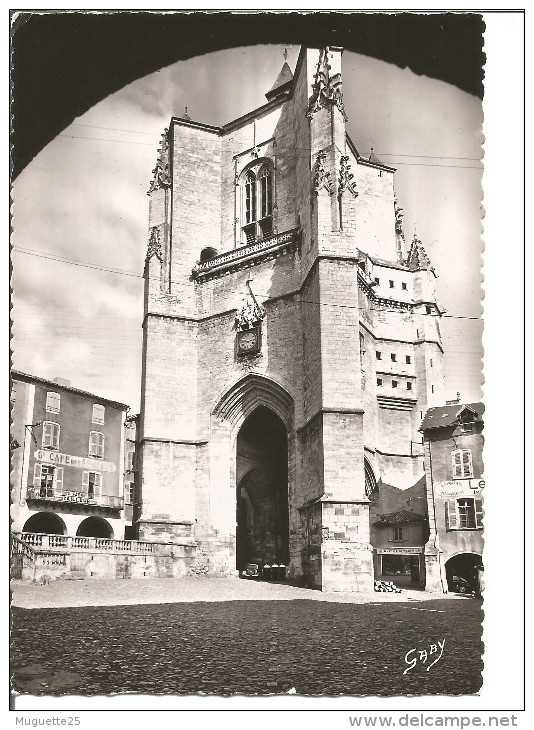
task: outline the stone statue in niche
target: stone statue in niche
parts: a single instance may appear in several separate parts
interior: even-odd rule
[[[400,207],[395,197],[394,201],[395,219],[395,231],[398,236],[403,236],[403,230],[402,223],[404,215],[403,207]]]
[[[359,194],[356,188],[356,184],[353,180],[354,176],[350,169],[349,157],[345,155],[340,157],[340,169],[338,183],[338,197],[341,197],[347,189],[356,198]]]
[[[246,282],[249,293],[242,303],[242,307],[237,313],[234,322],[233,330],[244,330],[251,329],[260,325],[264,318],[265,314],[265,309],[257,300],[251,288],[250,284],[252,280],[250,279]]]
[[[160,238],[159,229],[156,225],[150,229],[150,235],[146,258],[145,260],[147,261],[154,255],[162,262],[161,242]]]
[[[332,195],[332,186],[331,173],[325,169],[325,161],[327,156],[325,150],[320,150],[317,156],[313,178],[313,187],[317,196],[322,188],[325,188],[330,195]]]

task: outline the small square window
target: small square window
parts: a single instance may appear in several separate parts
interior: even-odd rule
[[[432,307],[430,305],[426,305],[426,313],[427,315],[432,314]]]
[[[377,386],[382,386],[383,384],[383,379],[381,378],[377,378]]]
[[[391,353],[391,360],[392,362],[396,362],[397,361],[397,357],[395,353]]]
[[[406,282],[402,282],[401,287],[402,285],[402,290],[407,290],[407,284]]]
[[[410,355],[406,355],[406,362],[407,364],[411,364],[411,357]]]
[[[381,360],[382,358],[382,353],[380,351],[376,351],[376,358],[377,360]]]
[[[381,284],[380,283],[380,279],[377,277],[374,278],[374,283],[377,285]]]
[[[407,390],[412,390],[412,382],[409,382],[409,380],[406,384]]]
[[[394,288],[394,282],[393,280],[389,280],[389,288]]]
[[[398,381],[396,380],[392,380],[392,388],[397,388],[398,384]]]

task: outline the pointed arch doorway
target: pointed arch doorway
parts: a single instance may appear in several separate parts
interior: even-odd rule
[[[288,457],[288,435],[284,422],[267,406],[258,406],[244,421],[237,436],[236,461],[236,569],[243,570],[248,563],[270,564],[274,563],[288,565],[289,561]]]

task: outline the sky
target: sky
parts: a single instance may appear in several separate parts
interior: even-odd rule
[[[148,189],[162,131],[172,115],[182,116],[186,105],[193,120],[215,125],[224,124],[263,104],[284,60],[283,47],[272,45],[225,50],[171,65],[130,84],[93,107],[50,142],[16,179],[13,191],[13,364],[16,369],[50,379],[60,377],[71,381],[72,385],[130,405],[137,412],[140,398],[143,297],[142,273],[148,238]],[[482,101],[450,85],[368,57],[345,51],[343,58],[343,89],[349,134],[361,155],[373,153],[386,164],[396,167],[395,186],[399,203],[404,209],[404,233],[409,244],[416,228],[436,270],[438,299],[448,312],[440,323],[445,351],[446,397],[453,398],[458,390],[464,403],[482,398],[481,363],[481,251]],[[300,48],[288,47],[288,61],[293,71]]]

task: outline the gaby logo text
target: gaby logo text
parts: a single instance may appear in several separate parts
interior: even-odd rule
[[[437,644],[431,644],[428,652],[426,649],[420,650],[414,648],[408,651],[405,656],[405,663],[409,665],[403,672],[404,675],[413,669],[417,665],[418,661],[423,664],[440,652],[426,668],[427,671],[440,660],[444,650],[445,638],[441,641],[438,640]]]

